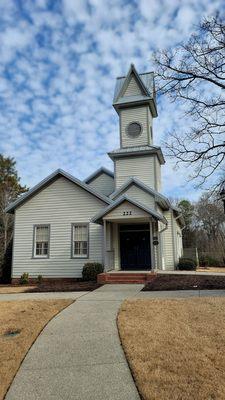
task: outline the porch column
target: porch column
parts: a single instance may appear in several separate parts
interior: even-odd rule
[[[108,271],[107,270],[107,264],[106,266],[107,260],[107,256],[106,251],[107,245],[107,241],[106,234],[107,236],[106,225],[106,221],[107,220],[103,219],[103,254],[104,268],[104,272]]]

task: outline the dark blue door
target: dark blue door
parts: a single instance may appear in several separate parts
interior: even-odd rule
[[[125,270],[140,269],[151,269],[151,263],[150,240],[150,234],[149,230],[139,230],[125,231],[125,230],[120,232],[120,245],[121,265],[121,269]]]

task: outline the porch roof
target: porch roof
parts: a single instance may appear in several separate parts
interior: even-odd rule
[[[116,197],[125,190],[129,188],[130,186],[135,185],[153,196],[158,204],[165,210],[169,210],[171,207],[170,201],[163,195],[162,194],[146,185],[136,177],[131,177],[122,185],[109,196],[111,199],[115,199],[115,197]]]
[[[165,217],[156,211],[151,208],[147,207],[141,203],[133,199],[126,195],[123,195],[111,204],[102,210],[92,218],[92,222],[100,224],[102,224],[103,220],[103,218],[107,216],[108,213],[115,209],[121,204],[126,201],[144,211],[149,214],[153,218],[162,222],[166,225],[167,225],[167,221]]]

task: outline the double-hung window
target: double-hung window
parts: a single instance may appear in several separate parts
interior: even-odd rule
[[[36,258],[48,258],[49,254],[50,236],[50,226],[48,225],[35,225],[34,228],[34,243],[33,256]]]
[[[72,257],[79,258],[87,258],[88,256],[88,224],[72,224]]]

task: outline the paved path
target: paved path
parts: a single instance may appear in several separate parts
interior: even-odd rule
[[[139,396],[124,355],[117,332],[116,319],[119,306],[125,298],[132,297],[142,289],[143,285],[106,285],[77,299],[75,303],[71,305],[52,320],[42,332],[28,353],[17,374],[5,399],[7,400],[139,400]]]
[[[52,292],[32,293],[20,293],[4,294],[0,294],[0,301],[4,301],[23,300],[37,300],[58,299],[76,299],[84,295],[90,293],[88,292],[82,291],[80,292]]]
[[[180,298],[201,297],[224,297],[225,295],[225,290],[180,290],[174,291],[170,290],[172,291],[148,291],[140,292],[135,295],[135,298],[149,299],[160,298]]]
[[[225,276],[225,270],[224,268],[224,272],[210,272],[209,270],[207,271],[184,271],[174,270],[172,271],[168,270],[169,271],[163,270],[156,270],[157,274],[162,275],[193,275],[216,276]]]

